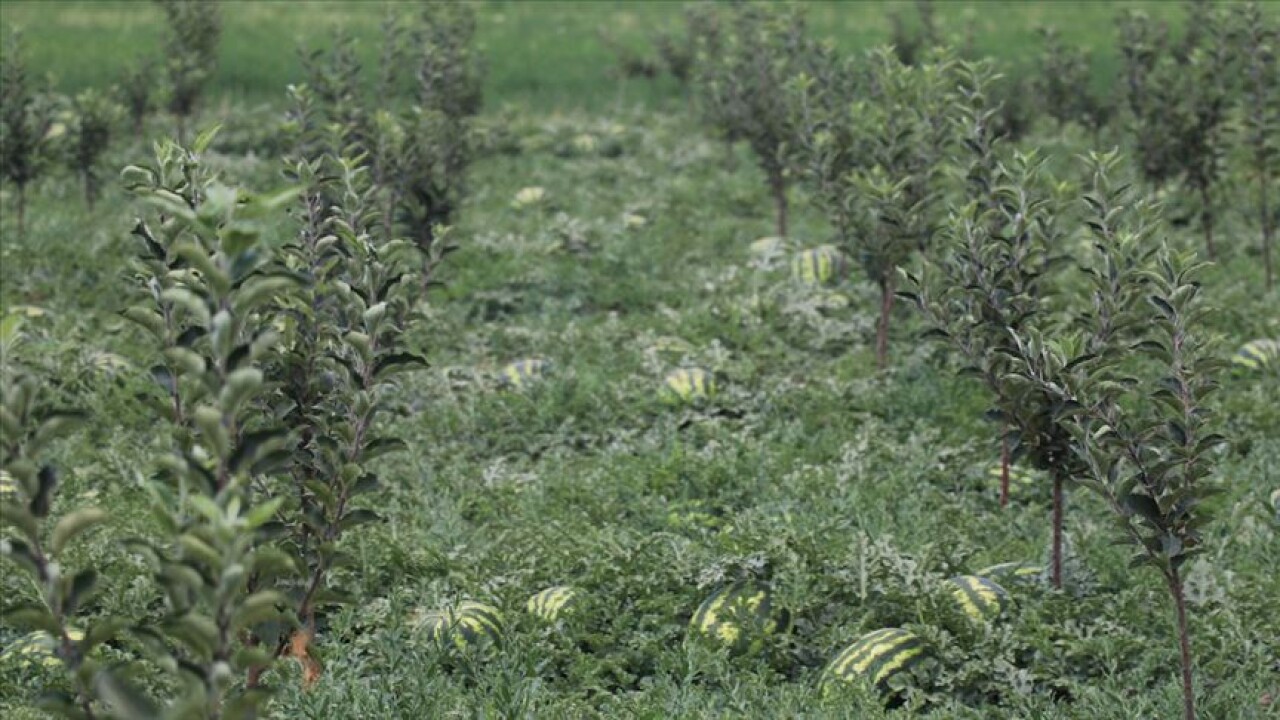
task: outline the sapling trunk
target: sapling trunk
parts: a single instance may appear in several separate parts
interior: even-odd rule
[[[26,202],[25,183],[17,183],[17,234],[20,239],[25,238],[25,218]]]
[[[999,505],[1002,509],[1007,506],[1009,498],[1010,468],[1010,451],[1006,427],[1002,437],[1001,468]]]
[[[877,368],[883,371],[887,366],[887,355],[888,335],[894,292],[892,276],[886,276],[881,278],[879,283],[881,292],[880,314],[877,326],[876,349]]]
[[[1214,239],[1214,220],[1212,208],[1210,204],[1210,196],[1208,183],[1201,183],[1198,188],[1202,203],[1201,214],[1201,223],[1205,241],[1207,255],[1210,260],[1216,259],[1216,251]]]
[[[1053,478],[1051,572],[1051,583],[1054,589],[1060,590],[1062,586],[1062,568],[1063,528],[1065,504],[1063,475],[1055,470]]]
[[[1274,223],[1270,213],[1269,200],[1269,190],[1268,175],[1265,171],[1259,173],[1260,210],[1261,214],[1263,239],[1262,250],[1267,291],[1274,287],[1274,273],[1272,255],[1272,248],[1274,240]]]
[[[776,226],[776,232],[777,236],[785,238],[787,234],[787,210],[786,181],[780,168],[775,170],[771,170],[769,174],[769,183],[775,206]]]
[[[1167,575],[1168,587],[1175,604],[1180,650],[1181,674],[1184,705],[1184,720],[1195,720],[1197,716],[1195,705],[1192,662],[1189,631],[1187,619],[1183,581],[1177,568],[1173,568]]]

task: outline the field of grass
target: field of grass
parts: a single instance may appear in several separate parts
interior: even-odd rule
[[[655,29],[679,24],[682,4],[674,2],[493,2],[479,3],[480,43],[490,64],[486,92],[492,108],[508,103],[544,111],[605,108],[618,102],[651,102],[676,94],[675,84],[632,82],[620,90],[605,71],[613,59],[599,37],[602,29],[630,47],[641,47]],[[284,86],[301,78],[297,48],[323,46],[337,29],[359,39],[361,56],[369,66],[377,59],[381,22],[388,11],[403,12],[411,4],[334,1],[318,2],[232,2],[225,17],[222,60],[212,83],[216,94],[258,102],[277,102]],[[37,0],[13,0],[4,4],[4,23],[23,28],[32,38],[32,65],[53,74],[58,88],[67,91],[113,83],[132,62],[160,51],[163,24],[160,9],[147,2],[44,2]],[[1030,63],[1038,50],[1037,26],[1057,26],[1067,42],[1099,51],[1098,83],[1108,84],[1115,74],[1114,17],[1125,7],[1139,8],[1178,27],[1182,17],[1176,2],[1031,3],[1006,1],[938,4],[937,23],[943,35],[960,39],[971,21],[977,50],[1016,64]],[[912,2],[815,3],[809,8],[815,32],[853,50],[890,42],[890,13],[900,13],[909,25],[918,24]]]
[[[890,371],[874,370],[875,289],[854,275],[831,295],[796,285],[786,257],[760,256],[750,246],[773,227],[766,187],[744,147],[731,156],[685,109],[674,83],[633,80],[618,89],[597,26],[639,43],[653,24],[678,21],[679,4],[491,3],[478,8],[487,64],[486,123],[507,108],[509,147],[480,159],[443,276],[410,340],[433,366],[402,381],[403,408],[389,423],[410,448],[381,462],[388,488],[370,502],[390,520],[345,539],[358,562],[335,577],[363,600],[325,618],[318,642],[324,679],[305,691],[293,663],[283,663],[271,718],[594,717],[604,718],[879,717],[1164,719],[1180,713],[1177,649],[1166,593],[1156,573],[1128,571],[1130,549],[1114,546],[1105,508],[1083,492],[1070,494],[1068,588],[1010,584],[1012,607],[999,622],[974,623],[947,602],[944,579],[1000,562],[1044,562],[1048,540],[1047,484],[1016,485],[1010,507],[1001,510],[990,470],[1000,453],[982,387],[956,376],[942,350],[917,338],[922,327],[905,306],[898,311]],[[90,214],[71,179],[55,175],[33,188],[26,238],[16,237],[11,191],[0,194],[0,313],[29,313],[18,359],[43,368],[63,398],[79,398],[94,420],[56,448],[66,504],[100,503],[114,521],[73,559],[108,576],[94,609],[158,608],[145,568],[118,541],[150,532],[144,483],[166,445],[137,395],[150,381],[141,333],[118,316],[131,298],[134,208],[116,186]],[[1227,375],[1218,401],[1232,442],[1217,468],[1219,520],[1188,575],[1203,718],[1272,718],[1280,701],[1280,573],[1275,572],[1280,522],[1268,498],[1280,485],[1280,376]],[[200,125],[225,124],[210,160],[237,184],[264,190],[282,186],[280,161],[258,150],[283,111],[284,85],[301,80],[295,46],[327,43],[332,27],[353,32],[372,58],[381,12],[365,3],[227,3],[221,64]],[[6,2],[2,20],[26,28],[33,68],[53,73],[61,90],[110,83],[135,55],[155,53],[161,28],[150,4]],[[817,680],[826,662],[865,631],[906,625],[925,635],[946,683],[897,708],[861,688],[823,690]],[[1111,48],[1117,4],[940,3],[941,25],[956,33],[969,7],[977,15],[980,48],[1016,63],[1035,53],[1035,24],[1056,23],[1070,42]],[[1280,293],[1264,293],[1246,208],[1223,218],[1222,256],[1205,283],[1224,354],[1255,337],[1280,337]],[[756,655],[735,656],[689,638],[688,621],[703,599],[726,579],[768,576],[794,625]],[[441,650],[413,626],[414,613],[462,599],[482,600],[503,610],[508,629],[502,647]],[[888,39],[885,4],[815,4],[812,25],[852,49]],[[0,662],[0,718],[34,718],[39,692],[62,682],[55,670]],[[716,372],[721,392],[706,408],[670,407],[658,397],[666,373],[693,364]],[[558,624],[542,624],[523,611],[530,594],[560,583],[582,588],[584,611]],[[1050,147],[1071,182],[1081,181],[1069,157],[1086,149],[1083,132],[1044,127],[1023,143]],[[519,392],[498,387],[503,365],[528,356],[552,361],[547,379]],[[797,188],[792,242],[799,248],[826,242],[831,231]],[[145,159],[149,142],[127,142],[111,150],[111,167]],[[7,600],[32,591],[0,563],[0,591]],[[512,200],[527,187],[544,188],[543,202],[522,208]],[[1173,243],[1195,248],[1199,235],[1185,228],[1170,231]],[[1176,23],[1181,13],[1162,2],[1146,5]],[[19,634],[0,623],[0,647]]]

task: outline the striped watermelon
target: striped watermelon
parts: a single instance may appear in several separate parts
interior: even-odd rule
[[[842,253],[832,245],[824,245],[799,252],[793,256],[791,267],[793,277],[802,284],[814,286],[827,284],[839,279],[843,275],[846,268],[846,261]]]
[[[6,470],[0,470],[0,499],[7,499],[16,496],[18,488],[16,480]]]
[[[550,362],[537,358],[530,358],[516,361],[505,366],[501,372],[502,382],[506,387],[521,388],[544,377],[550,368]]]
[[[54,668],[62,665],[62,660],[57,656],[56,651],[59,643],[51,633],[42,630],[30,633],[19,638],[0,652],[0,665],[13,664],[20,668],[28,668],[36,664],[49,668]],[[84,632],[76,629],[68,629],[68,637],[77,643],[85,638]]]
[[[765,584],[752,581],[744,581],[725,586],[714,592],[703,602],[690,620],[690,631],[718,641],[736,653],[756,653],[762,649],[767,635],[787,631],[790,619],[788,611],[773,606],[771,589]]]
[[[878,688],[887,689],[887,681],[896,674],[913,667],[926,657],[923,641],[911,632],[896,628],[888,628],[867,633],[839,653],[827,667],[823,674],[824,680],[837,680],[851,683],[857,678],[862,678]]]
[[[1020,583],[1038,583],[1044,574],[1044,568],[1035,564],[1024,562],[1007,562],[990,566],[977,571],[978,576]]]
[[[1232,359],[1233,364],[1246,370],[1253,371],[1274,367],[1280,368],[1280,340],[1266,339],[1257,339],[1244,344],[1235,354]]]
[[[690,403],[704,400],[714,395],[716,391],[716,384],[714,376],[707,371],[700,368],[682,368],[674,371],[667,375],[664,381],[664,397],[671,402],[681,402]]]
[[[1006,590],[998,584],[986,577],[971,575],[964,575],[950,578],[947,582],[952,585],[951,593],[961,608],[969,616],[978,620],[992,619],[1000,615],[1008,606],[1009,596]]]
[[[578,592],[576,588],[569,586],[553,586],[531,596],[526,604],[527,611],[545,621],[552,622],[558,619],[560,615],[573,609]]]
[[[500,611],[490,605],[471,601],[464,601],[453,607],[429,611],[422,614],[418,622],[418,626],[427,630],[432,640],[441,644],[450,639],[459,648],[464,648],[473,643],[480,643],[488,640],[500,645],[503,638],[503,623]]]

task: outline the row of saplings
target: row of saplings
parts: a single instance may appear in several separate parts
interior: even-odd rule
[[[790,611],[775,604],[772,586],[765,581],[747,580],[724,585],[710,594],[694,613],[689,624],[689,638],[719,644],[735,655],[755,655],[763,650],[769,637],[791,629]],[[882,628],[862,635],[831,658],[820,678],[825,689],[838,682],[853,683],[864,682],[884,692],[894,693],[903,686],[896,679],[920,665],[930,654],[925,642],[915,634],[902,628]],[[448,607],[418,613],[414,624],[440,646],[453,645],[461,649],[488,644],[501,645],[505,635],[503,612],[493,605],[467,600]],[[1017,583],[1034,582],[1044,574],[1043,567],[1017,562],[990,566],[973,575],[960,575],[947,580],[947,589],[958,608],[975,622],[991,622],[1009,609],[1012,597],[994,578]],[[528,598],[525,608],[529,614],[546,623],[556,623],[574,613],[585,612],[584,594],[580,588],[561,584],[541,591]]]

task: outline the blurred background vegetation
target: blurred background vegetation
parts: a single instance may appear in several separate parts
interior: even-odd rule
[[[676,96],[679,88],[668,76],[653,82],[620,83],[608,74],[615,57],[601,37],[602,31],[624,46],[643,48],[656,28],[678,26],[684,4],[676,2],[494,2],[477,3],[480,49],[489,64],[485,93],[494,107],[509,103],[541,110],[592,110],[614,103],[658,103]],[[373,66],[381,40],[380,23],[396,3],[348,2],[227,2],[219,66],[211,88],[212,93],[250,102],[277,102],[285,85],[303,78],[297,48],[327,46],[338,29],[355,37],[367,68]],[[53,75],[54,88],[67,93],[115,82],[136,59],[159,54],[164,24],[159,6],[148,2],[49,2],[45,0],[9,0],[3,4],[3,24],[22,27],[29,37],[32,70]],[[1117,73],[1115,17],[1125,8],[1139,8],[1177,29],[1184,15],[1178,2],[944,2],[935,5],[935,19],[941,35],[961,45],[971,32],[975,50],[1009,63],[1010,70],[1033,63],[1040,49],[1037,27],[1056,26],[1067,44],[1095,53],[1094,80],[1098,88],[1109,87]],[[895,13],[910,31],[919,21],[913,2],[810,3],[811,28],[848,50],[890,43]],[[1280,4],[1271,4],[1270,12],[1280,12]]]

